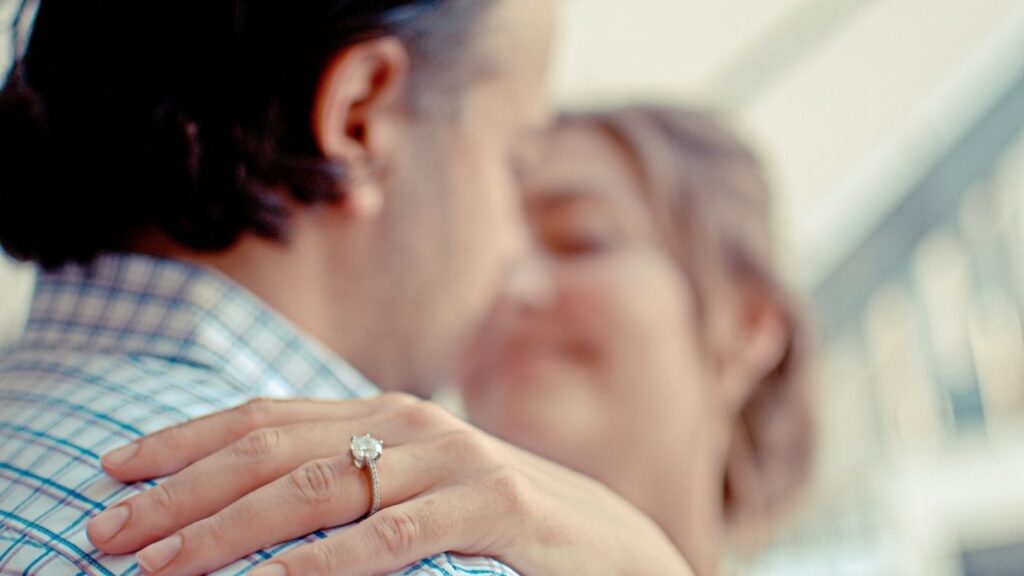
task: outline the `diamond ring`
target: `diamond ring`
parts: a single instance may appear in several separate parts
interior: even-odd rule
[[[380,486],[377,468],[377,462],[383,454],[383,442],[367,434],[362,436],[353,436],[351,442],[351,452],[353,459],[353,463],[357,469],[368,469],[370,475],[372,503],[367,517],[371,516],[379,511],[381,502]]]

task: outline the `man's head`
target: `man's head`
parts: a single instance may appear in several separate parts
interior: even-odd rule
[[[510,171],[530,128],[544,120],[544,74],[553,0],[384,0],[236,1],[41,0],[31,38],[0,96],[0,243],[11,255],[50,267],[89,260],[101,252],[152,251],[216,263],[288,312],[316,299],[306,312],[289,315],[390,388],[422,385],[448,362],[459,338],[489,301],[504,268],[519,248],[520,223]],[[271,278],[291,273],[292,299]],[[263,253],[273,254],[280,267],[260,266]]]

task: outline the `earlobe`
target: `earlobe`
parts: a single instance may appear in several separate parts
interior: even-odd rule
[[[334,57],[323,73],[314,103],[311,121],[314,136],[323,156],[343,167],[345,193],[343,197],[347,208],[359,214],[366,214],[378,212],[384,200],[379,178],[381,169],[386,168],[400,142],[407,113],[405,107],[409,68],[409,56],[404,46],[397,38],[387,37],[367,41],[345,49]]]
[[[735,334],[735,343],[729,369],[735,373],[728,394],[727,402],[732,412],[738,412],[765,379],[781,365],[788,350],[793,328],[792,320],[783,303],[778,299],[773,291],[758,281],[748,283],[739,289]]]
[[[377,181],[370,182],[357,183],[348,187],[347,193],[343,200],[343,208],[345,212],[354,217],[362,219],[374,219],[382,212],[384,201],[384,194]]]
[[[750,318],[750,337],[747,345],[750,364],[762,378],[766,377],[777,368],[782,361],[788,347],[792,328],[789,316],[777,300],[768,294],[763,294],[760,302],[755,305]]]

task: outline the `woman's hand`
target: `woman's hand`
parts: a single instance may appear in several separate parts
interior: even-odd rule
[[[366,472],[355,467],[349,449],[351,436],[369,433],[385,442],[384,454],[378,463],[383,504],[380,512],[347,530],[273,558],[265,566],[268,575],[375,574],[397,570],[428,556],[448,551],[494,557],[526,574],[691,574],[683,559],[657,525],[601,484],[482,433],[433,404],[402,395],[386,395],[374,399],[338,402],[261,400],[154,434],[104,457],[107,472],[121,481],[132,482],[175,474],[160,485],[115,506],[90,522],[88,536],[100,550],[116,555],[138,551],[139,564],[147,574],[202,574],[221,567],[258,550],[320,530],[352,523],[366,515],[372,498]]]

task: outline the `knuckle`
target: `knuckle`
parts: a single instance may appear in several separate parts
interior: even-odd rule
[[[193,525],[196,535],[191,538],[196,542],[201,542],[203,546],[213,545],[214,547],[223,546],[237,539],[240,530],[248,526],[258,525],[260,518],[260,511],[250,499],[244,498],[232,504],[227,509],[206,518]],[[186,533],[192,528],[186,528]]]
[[[445,440],[446,444],[443,448],[444,452],[463,466],[478,465],[491,461],[493,455],[486,444],[485,438],[481,433],[468,429],[461,429],[447,435]]]
[[[502,467],[489,475],[485,480],[484,485],[491,499],[499,505],[504,513],[511,515],[518,515],[529,514],[532,489],[531,481],[520,471],[510,467]]]
[[[321,504],[331,501],[338,492],[340,483],[340,473],[336,462],[327,460],[318,460],[302,466],[291,473],[289,479],[291,486],[299,501],[308,504]]]
[[[373,517],[372,530],[371,534],[382,553],[397,557],[402,557],[412,550],[420,533],[419,524],[414,518],[405,512],[397,511],[384,511]]]
[[[249,401],[242,406],[240,411],[243,420],[250,429],[260,428],[266,425],[270,420],[276,403],[272,400],[264,398],[258,398]]]
[[[321,575],[327,575],[343,573],[342,563],[336,551],[328,541],[322,541],[309,547],[310,556],[309,557],[310,564],[309,569],[309,573]]]
[[[442,408],[435,403],[419,400],[414,404],[407,406],[404,417],[407,423],[416,429],[423,430],[430,430],[442,427],[448,424],[453,418]]]
[[[191,531],[195,535],[190,539],[205,544],[203,545],[211,544],[216,546],[223,545],[231,538],[233,532],[230,526],[228,526],[222,515],[215,515],[197,522],[192,528],[188,528],[184,531],[187,533]]]
[[[392,392],[381,395],[379,399],[382,404],[387,407],[400,408],[411,406],[416,404],[421,401],[421,400],[411,394],[405,393]]]
[[[281,434],[280,430],[272,428],[265,428],[248,433],[240,440],[235,444],[235,454],[240,457],[260,460],[271,455],[277,450],[281,443]]]
[[[162,515],[169,518],[175,518],[178,507],[172,488],[171,489],[166,482],[157,485],[145,493],[149,505]]]

